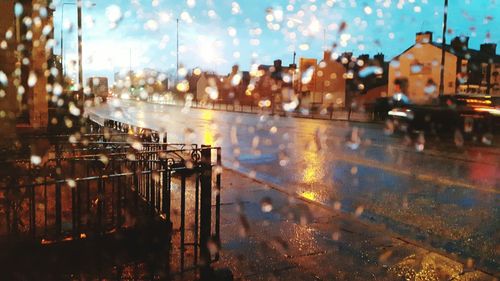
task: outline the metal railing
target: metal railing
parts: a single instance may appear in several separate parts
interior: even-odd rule
[[[134,221],[144,218],[159,219],[169,224],[177,223],[180,236],[181,260],[181,267],[184,268],[184,252],[189,245],[193,247],[195,266],[201,260],[204,265],[219,257],[211,254],[207,245],[211,241],[220,242],[220,209],[221,169],[213,167],[221,167],[221,149],[217,147],[146,142],[108,141],[100,136],[96,142],[64,142],[70,136],[61,137],[61,141],[56,143],[52,149],[53,157],[43,159],[36,166],[31,159],[0,160],[4,168],[0,180],[0,243],[31,241],[44,244],[70,240],[76,240],[113,233],[119,230],[134,227]],[[187,241],[186,231],[193,225],[192,241]],[[173,204],[178,205],[180,212],[172,212]],[[194,194],[194,198],[187,198],[187,193]],[[211,212],[214,204],[216,212]],[[192,220],[192,224],[187,224],[187,220]],[[173,185],[179,185],[173,190]]]
[[[187,105],[182,102],[180,104],[172,103],[168,103],[160,101],[156,101],[151,98],[146,102],[175,106],[187,106],[192,108],[207,109],[211,110],[235,112],[241,113],[264,114],[288,116],[292,117],[329,120],[350,121],[355,121],[372,122],[376,120],[375,113],[371,110],[362,112],[345,108],[331,108],[313,105],[310,109],[286,111],[282,109],[281,104],[277,103],[273,108],[272,104],[268,106],[260,106],[252,103],[248,104],[229,103],[219,100],[211,100],[207,102],[191,101]]]

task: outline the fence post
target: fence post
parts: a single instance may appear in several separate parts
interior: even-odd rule
[[[218,245],[220,248],[220,212],[221,190],[221,180],[222,168],[222,164],[221,147],[217,148],[217,157],[216,161],[217,166],[216,175],[216,202],[215,233],[215,238]],[[219,258],[219,254],[217,252],[217,259]]]
[[[167,159],[162,160],[163,166],[163,171],[164,169],[162,176],[163,176],[162,183],[162,213],[166,215],[165,216],[168,222],[171,223],[170,212],[170,204],[171,200],[170,195],[171,173],[169,169]]]
[[[137,167],[137,161],[140,161],[136,159],[134,160],[133,161],[133,185],[135,190],[134,191],[134,207],[136,211],[138,207],[139,195],[139,181]]]
[[[61,177],[60,173],[62,168],[60,159],[62,157],[59,144],[55,144],[56,152],[56,172],[55,201],[55,208],[56,214],[55,221],[56,231],[56,235],[59,236],[62,230],[62,212],[61,191],[61,185],[60,181]]]
[[[185,247],[185,213],[186,205],[185,207],[186,195],[186,176],[185,171],[181,171],[181,192],[180,213],[181,218],[180,225],[180,238],[181,264],[180,263],[182,272],[184,269]]]
[[[200,210],[200,258],[204,266],[208,267],[210,263],[211,259],[210,253],[207,245],[211,234],[211,196],[212,198],[211,189],[212,174],[211,159],[211,147],[208,145],[202,145],[201,150],[201,175],[200,179],[201,187]]]
[[[185,213],[186,205],[185,207],[186,195],[186,176],[184,172],[181,172],[181,193],[180,212],[181,212],[180,231],[181,237],[180,235],[181,251],[184,252],[185,248]]]
[[[30,228],[32,237],[35,238],[36,236],[36,212],[35,193],[35,187],[37,186],[31,186],[33,187],[29,187],[30,205]]]
[[[199,244],[198,237],[199,217],[199,180],[200,182],[199,172],[195,172],[195,207],[194,228],[194,244],[195,242],[194,249],[194,264],[197,265],[198,261],[198,252]]]

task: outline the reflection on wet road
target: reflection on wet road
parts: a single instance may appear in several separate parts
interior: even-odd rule
[[[192,142],[222,146],[225,165],[313,201],[348,212],[363,219],[386,225],[389,230],[399,235],[459,255],[463,258],[471,258],[480,266],[491,269],[499,268],[500,214],[500,175],[499,171],[500,151],[497,147],[456,147],[453,142],[429,140],[421,147],[406,143],[403,137],[385,134],[382,125],[372,124],[338,122],[192,109],[187,109],[136,102],[114,101],[90,110],[91,114],[139,126],[167,132],[169,142]]]

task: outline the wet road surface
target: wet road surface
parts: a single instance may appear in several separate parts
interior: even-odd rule
[[[266,182],[286,192],[295,194],[333,209],[339,209],[367,221],[384,225],[391,233],[453,255],[457,254],[463,260],[471,259],[478,267],[495,274],[500,266],[499,196],[500,190],[500,148],[493,146],[466,146],[457,147],[453,141],[440,141],[432,138],[411,142],[401,136],[387,133],[382,125],[376,124],[327,121],[173,107],[139,102],[113,100],[108,103],[86,111],[93,117],[115,120],[141,127],[167,132],[169,142],[180,142],[209,144],[222,147],[224,165]]]

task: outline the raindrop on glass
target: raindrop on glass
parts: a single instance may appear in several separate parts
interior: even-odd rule
[[[36,83],[37,81],[37,77],[34,71],[30,71],[30,73],[28,79],[28,85],[29,87],[33,87]]]
[[[262,212],[263,212],[267,213],[272,211],[273,209],[272,201],[271,198],[267,197],[264,197],[261,201],[261,208]]]

